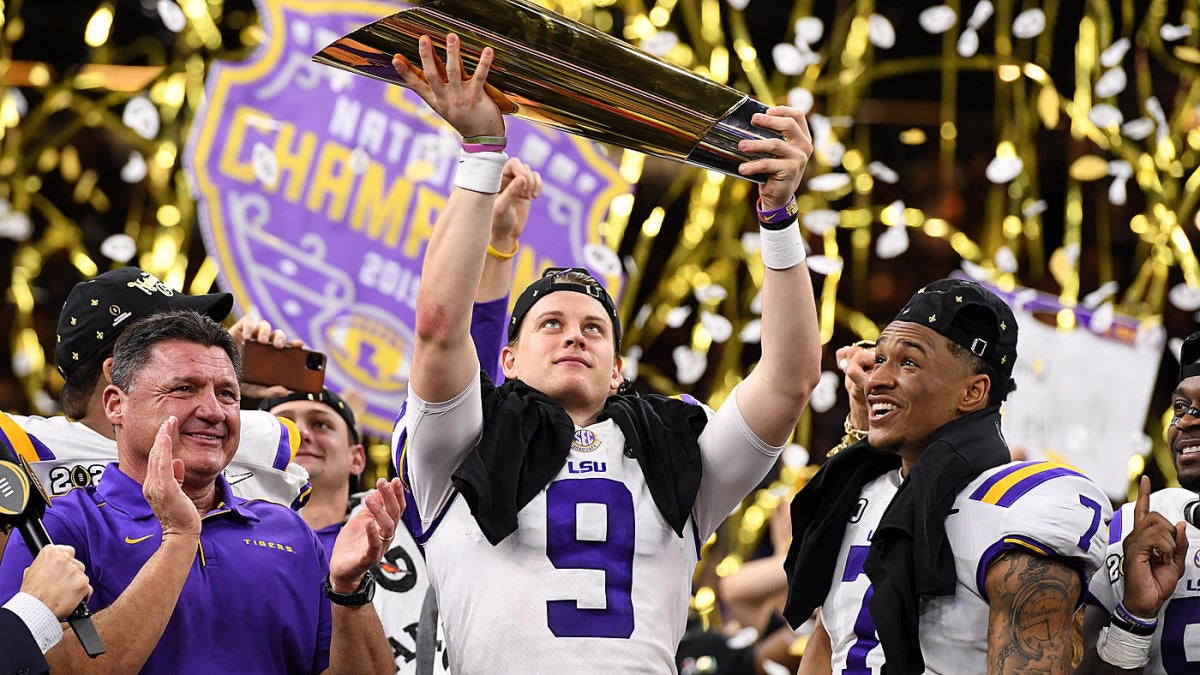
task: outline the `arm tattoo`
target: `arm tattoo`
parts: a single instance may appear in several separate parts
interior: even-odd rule
[[[1011,673],[1031,671],[1064,673],[1069,671],[1073,649],[1073,616],[1082,585],[1079,574],[1064,563],[1022,552],[1009,552],[993,562],[987,573],[986,584],[990,606],[989,629],[989,665],[991,672]]]

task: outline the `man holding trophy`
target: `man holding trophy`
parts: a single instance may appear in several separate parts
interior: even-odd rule
[[[463,152],[453,188],[426,249],[416,313],[416,334],[402,445],[393,449],[415,509],[414,536],[424,544],[454,672],[670,672],[686,620],[691,580],[701,544],[768,471],[785,445],[819,377],[820,345],[816,313],[794,198],[813,146],[806,121],[799,110],[779,106],[751,116],[752,125],[771,133],[735,141],[739,152],[758,156],[735,167],[740,175],[761,180],[758,205],[764,266],[761,361],[716,412],[691,401],[617,393],[621,384],[620,323],[612,298],[585,269],[550,269],[517,298],[500,363],[507,382],[498,388],[481,372],[469,331],[472,299],[486,255],[492,210],[505,161],[505,120],[485,84],[495,55],[490,47],[481,50],[474,74],[466,74],[459,37],[449,34],[443,63],[426,34],[419,37],[420,67],[399,54],[391,61],[399,78],[463,136]]]

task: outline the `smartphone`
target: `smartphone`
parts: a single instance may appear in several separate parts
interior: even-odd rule
[[[273,345],[254,342],[246,342],[243,352],[243,380],[247,383],[269,386],[281,385],[293,391],[309,393],[319,393],[323,386],[326,362],[326,357],[323,353],[289,346],[278,350]]]

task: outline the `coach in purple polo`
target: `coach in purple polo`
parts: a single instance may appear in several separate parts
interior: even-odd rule
[[[172,312],[136,322],[117,341],[112,362],[104,366],[112,383],[104,390],[104,409],[117,437],[118,463],[109,464],[98,486],[77,489],[54,500],[44,519],[53,541],[74,546],[94,588],[89,604],[108,653],[92,661],[74,639],[64,639],[45,656],[56,672],[245,673],[393,673],[392,654],[370,600],[373,581],[368,571],[386,549],[404,503],[397,484],[382,481],[366,501],[367,507],[345,525],[328,562],[315,534],[296,513],[278,504],[236,498],[221,473],[239,445],[240,356],[229,334],[210,319],[194,312]],[[0,601],[15,593],[31,556],[20,536],[12,536],[0,564]]]

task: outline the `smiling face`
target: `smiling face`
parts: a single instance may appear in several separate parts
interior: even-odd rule
[[[1183,379],[1172,395],[1172,405],[1173,417],[1167,432],[1167,442],[1178,473],[1178,479],[1182,487],[1200,493],[1200,420],[1190,412],[1190,408],[1200,403],[1200,375]]]
[[[324,402],[303,400],[283,402],[270,410],[275,415],[292,420],[299,430],[301,441],[294,460],[308,471],[311,482],[315,490],[327,487],[341,487],[348,484],[349,476],[361,474],[365,466],[365,451],[361,444],[352,442],[346,421]]]
[[[875,448],[899,453],[908,465],[917,458],[937,430],[952,420],[986,406],[989,383],[987,376],[975,373],[967,361],[956,356],[946,338],[931,329],[915,323],[894,321],[881,333],[875,349],[875,365],[866,382],[867,400],[869,412],[869,442]]]
[[[122,471],[140,481],[144,479],[147,459],[159,427],[172,414],[178,419],[177,431],[172,439],[173,457],[183,461],[186,469],[185,486],[199,489],[211,484],[232,458],[238,446],[240,434],[240,387],[236,372],[228,354],[220,347],[203,345],[183,340],[167,340],[156,344],[149,350],[149,360],[138,369],[125,390],[110,384],[104,392],[104,406],[108,419],[116,428],[119,461]]]
[[[611,321],[600,302],[586,294],[570,291],[558,291],[545,296],[532,307],[523,319],[517,339],[502,350],[501,361],[506,379],[518,378],[560,403],[578,424],[586,424],[600,412],[607,397],[615,393],[621,383],[621,361],[616,355]]]

